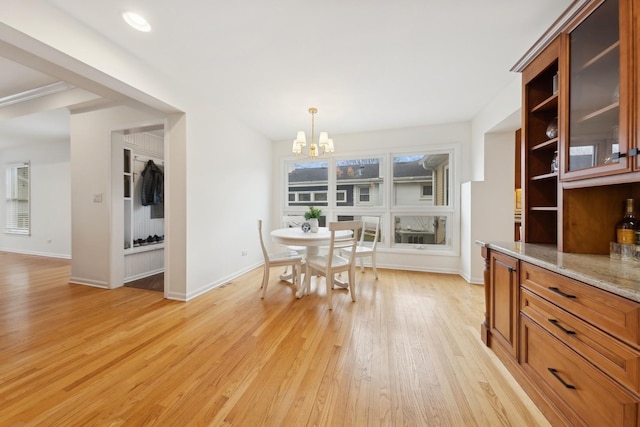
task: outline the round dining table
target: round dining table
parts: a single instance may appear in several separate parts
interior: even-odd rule
[[[270,234],[273,241],[286,246],[302,246],[306,247],[306,256],[313,256],[318,254],[320,246],[329,246],[331,239],[331,233],[327,227],[319,227],[317,232],[304,231],[299,227],[291,227],[272,230]],[[336,237],[344,237],[349,236],[353,233],[349,230],[336,230]],[[302,296],[300,284],[297,284],[298,288],[296,294],[299,299]],[[284,274],[280,276],[281,280],[289,280],[292,276]],[[336,279],[336,285],[342,287],[347,286]]]
[[[305,246],[307,255],[317,255],[320,246],[326,246],[330,244],[331,234],[328,228],[324,227],[319,227],[317,232],[305,232],[299,227],[290,227],[273,230],[270,234],[273,241],[286,246]],[[335,237],[345,237],[351,235],[351,231],[347,230],[338,230]]]

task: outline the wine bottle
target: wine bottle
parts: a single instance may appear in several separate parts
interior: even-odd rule
[[[634,199],[626,199],[626,203],[625,216],[616,224],[616,231],[617,243],[622,244],[635,244],[635,237],[636,231],[640,229],[640,222],[635,218],[634,203]]]

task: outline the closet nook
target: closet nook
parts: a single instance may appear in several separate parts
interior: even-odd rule
[[[148,129],[124,134],[122,145],[124,197],[124,283],[163,272],[164,268],[164,143],[163,127],[159,129]]]

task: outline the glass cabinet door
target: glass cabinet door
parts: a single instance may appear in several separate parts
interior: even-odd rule
[[[619,3],[629,0],[606,0],[569,34],[569,127],[566,147],[563,179],[580,178],[608,173],[623,172],[628,169],[627,154],[626,121],[621,122],[626,106],[626,100],[621,100],[621,69],[627,65],[621,63],[627,40],[621,44],[621,32],[619,16]]]

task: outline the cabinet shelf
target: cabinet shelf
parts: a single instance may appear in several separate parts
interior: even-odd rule
[[[556,150],[558,142],[558,137],[551,139],[538,144],[537,144],[531,148],[531,151],[544,150]]]
[[[557,172],[551,172],[553,173],[549,173],[538,175],[533,176],[529,179],[531,179],[531,181],[539,181],[553,179],[557,178],[558,174]]]
[[[157,243],[153,244],[150,244],[142,246],[137,246],[129,248],[126,248],[124,251],[125,256],[128,255],[139,253],[152,251],[157,250],[164,249],[164,243]]]
[[[557,112],[558,100],[558,93],[556,92],[546,99],[537,105],[532,108],[531,113],[546,112],[552,111],[553,112]]]
[[[603,50],[582,65],[577,71],[583,71],[591,67],[596,64],[609,55],[613,53],[618,49],[620,45],[620,41],[619,40],[614,43]],[[616,59],[618,58],[613,58]]]
[[[545,212],[557,212],[558,210],[558,208],[554,206],[541,206],[539,207],[533,206],[529,209],[532,211]]]
[[[599,117],[604,115],[609,112],[619,108],[619,102],[617,101],[613,103],[599,109],[590,113],[580,117],[577,121],[577,123],[582,123]]]

